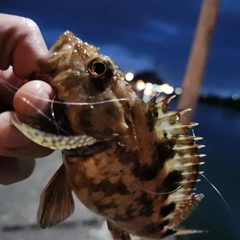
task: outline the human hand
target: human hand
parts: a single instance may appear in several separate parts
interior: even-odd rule
[[[19,113],[33,117],[39,115],[35,108],[31,107],[25,99],[27,98],[35,107],[44,112],[49,108],[49,103],[40,99],[51,99],[53,92],[51,87],[45,82],[36,80],[28,82],[32,77],[35,69],[36,62],[41,56],[47,52],[46,46],[40,31],[37,25],[32,20],[12,15],[0,14],[0,184],[8,184],[22,180],[28,177],[33,171],[35,164],[34,158],[48,156],[53,150],[42,147],[34,143],[26,137],[11,124],[11,110],[15,109]]]

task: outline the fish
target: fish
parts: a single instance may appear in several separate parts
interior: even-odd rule
[[[130,84],[125,80],[124,75],[111,58],[99,53],[99,48],[82,41],[71,32],[66,30],[59,38],[46,54],[39,59],[36,69],[42,80],[50,84],[56,93],[53,103],[61,106],[55,119],[51,121],[52,126],[47,128],[45,124],[35,119],[26,120],[17,113],[12,118],[13,125],[34,142],[42,146],[62,151],[63,163],[41,193],[37,217],[38,222],[43,229],[56,225],[66,219],[74,212],[74,206],[73,193],[87,208],[106,219],[109,230],[114,240],[130,240],[134,237],[141,239],[163,239],[169,236],[191,234],[201,231],[183,229],[177,226],[188,217],[205,195],[195,193],[195,186],[200,172],[199,167],[204,163],[199,160],[205,155],[198,152],[203,145],[195,144],[201,137],[192,136],[189,132],[197,123],[181,124],[182,115],[190,109],[169,111],[168,106],[173,97],[167,98],[160,101],[158,93],[147,103],[143,102],[133,90]]]

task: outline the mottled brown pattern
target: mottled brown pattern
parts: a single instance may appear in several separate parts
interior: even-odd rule
[[[124,164],[129,164],[129,161],[133,163],[132,171],[133,175],[143,181],[150,181],[155,178],[156,178],[156,176],[163,167],[164,163],[168,158],[172,158],[175,153],[172,149],[174,145],[174,141],[166,141],[163,143],[157,143],[157,141],[153,147],[152,146],[153,149],[151,157],[151,164],[143,163],[141,163],[140,158],[139,151],[126,151],[125,147],[118,146],[116,150],[116,153],[119,157],[119,161]]]
[[[162,144],[157,144],[152,153],[151,160],[152,163],[151,164],[147,164],[147,163],[142,164],[138,161],[134,161],[134,166],[132,170],[133,175],[140,179],[142,181],[149,181],[155,178],[156,178],[157,175],[162,168],[164,164],[164,161],[169,157],[163,154],[161,155],[158,153],[162,151],[164,154],[164,146],[160,145]]]
[[[113,184],[106,180],[104,182],[103,180],[100,184],[94,185],[92,185],[90,189],[93,191],[104,191],[106,196],[112,196],[112,195],[117,193],[121,195],[128,195],[129,193],[126,186],[123,182],[119,181],[119,182]]]
[[[157,111],[152,112],[152,110],[149,110],[145,115],[145,116],[147,120],[147,125],[150,132],[151,130],[151,133],[154,129],[155,117],[159,116],[158,115]],[[154,115],[154,119],[153,117]]]
[[[176,207],[176,204],[173,202],[161,208],[160,213],[162,217],[165,217],[174,211]]]
[[[136,218],[136,209],[134,203],[130,203],[128,206],[127,204],[125,210],[124,214],[116,214],[114,218],[115,221],[128,222]]]
[[[181,187],[181,181],[183,180],[183,176],[181,171],[175,170],[171,172],[170,172],[164,180],[163,182],[162,189],[166,192],[170,192],[177,189],[180,185]]]
[[[139,156],[139,151],[135,150],[126,150],[126,146],[125,145],[123,146],[119,146],[119,144],[115,152],[116,155],[119,156],[119,162],[123,164],[129,164],[131,162],[138,164],[139,164],[140,154]]]
[[[103,205],[99,204],[98,203],[97,208],[99,212],[103,212],[108,209],[118,208],[118,205],[116,203],[112,202],[111,203],[105,204]]]
[[[141,208],[139,214],[140,216],[144,216],[148,217],[152,215],[154,211],[153,208],[154,208],[153,204],[153,200],[145,193],[142,193],[140,197],[138,198],[136,198],[135,202],[141,206]]]

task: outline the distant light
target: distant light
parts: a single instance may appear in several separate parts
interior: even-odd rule
[[[155,92],[161,92],[161,86],[157,84],[153,84],[152,90]]]
[[[176,95],[180,95],[182,92],[182,88],[179,87],[175,89],[175,93]]]
[[[169,86],[165,91],[166,94],[172,94],[174,90],[175,89],[171,86]]]
[[[149,82],[147,82],[145,88],[145,89],[150,90],[152,90],[153,86],[153,84]]]
[[[150,89],[146,89],[145,87],[144,92],[144,94],[148,96],[150,96],[152,94],[152,90]]]
[[[153,84],[149,82],[148,83],[147,82],[145,86],[144,93],[145,95],[150,96],[152,93]]]
[[[139,79],[136,83],[136,86],[137,90],[141,91],[142,90],[144,89],[146,84],[145,83],[144,81],[140,79],[140,81]]]
[[[125,74],[125,79],[128,81],[132,81],[134,77],[134,74],[131,72],[129,72]]]
[[[239,99],[240,95],[239,97],[239,94],[236,93],[232,95],[232,100],[236,100],[235,101]]]
[[[166,84],[162,84],[161,87],[161,91],[167,94],[172,94],[174,90],[174,88],[168,84],[164,83]]]

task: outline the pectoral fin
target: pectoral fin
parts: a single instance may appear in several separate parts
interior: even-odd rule
[[[55,174],[49,182],[41,194],[40,199],[40,204],[38,209],[37,218],[38,222],[42,228],[47,228],[52,226],[60,222],[61,222],[67,218],[73,213],[74,209],[74,203],[72,194],[71,189],[67,181],[66,176],[65,167],[66,166],[62,165]]]

